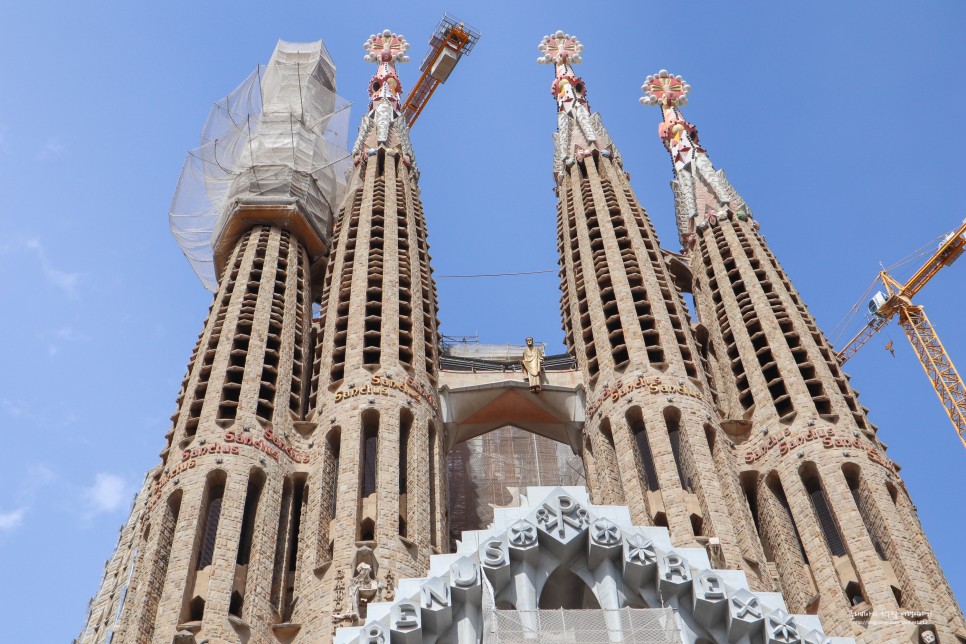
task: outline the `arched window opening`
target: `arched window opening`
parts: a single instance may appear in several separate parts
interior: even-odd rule
[[[693,491],[690,479],[685,475],[682,463],[680,425],[680,411],[673,407],[666,407],[663,413],[664,418],[678,475],[680,486],[689,492]]]
[[[637,449],[638,463],[648,490],[653,491],[659,490],[660,486],[646,429],[640,409],[636,407],[628,411],[626,419],[633,435]]]
[[[299,558],[299,536],[302,518],[308,499],[308,490],[304,474],[284,479],[283,496],[275,558],[275,568],[273,576],[273,602],[279,607],[283,621],[288,621],[295,604],[294,594],[296,575]]]
[[[373,410],[367,410],[362,417],[362,451],[363,455],[362,482],[362,497],[365,498],[376,492],[377,485],[379,413]]]
[[[794,534],[795,540],[804,563],[809,565],[809,560],[807,555],[796,523],[777,473],[773,471],[768,476],[766,480],[766,485],[780,506]]]
[[[219,484],[211,487],[208,494],[206,509],[203,516],[202,541],[197,566],[197,570],[202,570],[212,563],[221,511],[224,492],[224,485]]]
[[[180,513],[181,500],[183,492],[178,490],[171,494],[167,500],[164,513],[160,520],[157,530],[157,546],[155,550],[154,566],[148,566],[149,577],[145,586],[147,590],[141,620],[142,634],[149,639],[153,634],[160,598],[167,572],[174,535]],[[145,541],[150,533],[150,524],[145,530]]]
[[[408,518],[408,463],[409,445],[413,416],[408,410],[403,410],[400,419],[398,478],[399,504],[399,513],[398,534],[403,537],[407,537]]]
[[[370,518],[366,518],[360,523],[359,536],[359,541],[375,541],[375,522]]]
[[[225,490],[226,474],[220,470],[214,470],[207,475],[194,540],[194,549],[189,560],[192,564],[189,569],[188,586],[189,591],[185,596],[182,606],[182,616],[187,621],[195,621],[203,619],[207,590],[207,584],[196,587],[199,572],[204,570],[212,564],[221,515],[222,503]]]
[[[891,499],[894,505],[898,505],[898,490],[895,485],[890,482],[886,482],[886,487],[889,493]]]
[[[229,613],[237,617],[241,617],[244,601],[242,594],[237,590],[232,592],[230,599]]]
[[[669,528],[668,518],[664,512],[658,512],[654,517],[654,525],[660,527]]]
[[[832,555],[841,557],[847,554],[843,539],[823,488],[816,467],[811,463],[807,463],[800,468],[800,476],[810,499],[827,545]]]
[[[412,414],[406,410],[401,413],[400,422],[399,453],[399,494],[406,494],[408,490],[408,446],[413,418]]]
[[[599,473],[605,490],[612,495],[612,502],[623,503],[624,497],[624,490],[621,480],[621,476],[615,443],[609,419],[605,417],[601,421],[597,430],[607,446],[598,454],[600,461]]]
[[[600,605],[591,588],[577,575],[568,568],[561,566],[552,573],[544,585],[540,595],[538,606],[540,610],[560,610],[600,609]]]
[[[298,477],[295,482],[293,493],[292,508],[293,514],[289,540],[288,571],[295,571],[297,567],[299,538],[300,526],[302,515],[308,500],[308,490],[303,477]]]
[[[250,475],[243,513],[236,561],[237,565],[248,565],[253,542],[256,516],[261,494],[265,480],[265,476],[262,470],[255,468]]]
[[[701,517],[696,514],[690,514],[690,520],[691,526],[695,537],[702,536],[703,525],[704,521],[702,517]]]
[[[897,604],[900,608],[904,607],[903,603],[902,594],[901,590],[895,586],[890,586]]]
[[[851,606],[855,606],[864,602],[865,600],[861,587],[856,581],[850,581],[845,588],[845,592]]]
[[[205,600],[201,597],[194,597],[189,603],[189,617],[188,621],[197,622],[203,619],[205,607]]]
[[[854,502],[860,514],[874,548],[877,554],[881,560],[887,560],[884,547],[882,541],[881,535],[871,516],[872,508],[869,507],[862,495],[860,488],[859,469],[856,465],[847,463],[842,468]]]
[[[716,440],[717,436],[715,429],[708,424],[704,424],[704,430],[709,449],[713,459],[715,455]]]
[[[272,582],[271,603],[279,607],[284,581],[284,565],[286,561],[286,548],[288,541],[287,537],[291,519],[293,484],[291,477],[287,477],[283,480],[282,489],[282,495],[278,518],[278,526],[276,535]]]
[[[746,471],[739,474],[740,483],[746,499],[754,524],[757,534],[761,537],[761,529],[757,495],[758,473],[753,471]]]
[[[330,475],[327,477],[330,519],[336,517],[338,494],[338,485],[341,445],[341,429],[335,426],[327,435],[326,440],[328,452],[329,467]]]

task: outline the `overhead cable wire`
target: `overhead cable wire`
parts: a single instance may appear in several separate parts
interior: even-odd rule
[[[437,279],[473,278],[502,277],[532,275],[552,273],[557,271],[553,269],[548,270],[519,272],[504,273],[484,274],[454,275],[447,275],[433,276]]]

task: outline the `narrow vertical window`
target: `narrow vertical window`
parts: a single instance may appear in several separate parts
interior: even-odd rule
[[[802,480],[812,504],[828,548],[833,556],[846,556],[846,549],[840,532],[817,473],[812,464],[807,464],[800,472]]]
[[[329,451],[330,467],[331,474],[328,478],[330,504],[329,508],[330,512],[330,518],[336,517],[338,494],[338,483],[340,462],[341,440],[341,432],[340,428],[336,427],[328,434],[327,441]]]
[[[157,545],[155,551],[154,566],[148,566],[149,576],[145,587],[147,590],[143,607],[137,608],[142,611],[141,616],[136,622],[141,624],[141,636],[146,640],[150,640],[154,633],[155,623],[169,563],[170,555],[180,511],[182,496],[182,490],[176,490],[168,499],[157,530]]]
[[[284,576],[285,551],[287,542],[287,531],[291,517],[292,481],[287,476],[282,483],[282,497],[279,510],[278,527],[276,535],[271,596],[271,603],[280,607],[280,600],[283,586]]]
[[[627,415],[627,420],[632,432],[637,450],[639,468],[642,472],[648,491],[660,490],[660,486],[646,429],[640,410],[634,407]]]
[[[195,550],[189,557],[192,564],[189,574],[188,592],[186,596],[186,602],[183,606],[183,617],[186,617],[185,621],[199,621],[203,619],[207,596],[207,584],[196,587],[199,572],[211,566],[215,549],[225,488],[226,475],[223,471],[213,470],[207,477],[202,500],[201,510],[199,514],[195,539]]]
[[[362,498],[368,497],[376,491],[377,483],[378,436],[379,413],[374,411],[370,410],[363,414],[362,424],[363,428],[362,435],[363,466],[362,473],[363,478],[362,485]]]
[[[308,490],[305,484],[305,480],[300,478],[295,482],[293,494],[292,507],[293,516],[289,539],[289,544],[288,571],[295,571],[297,567],[298,555],[299,536],[302,513],[307,499]]]
[[[252,473],[249,480],[242,520],[238,549],[236,559],[237,565],[248,565],[253,542],[256,516],[261,494],[266,476],[256,468]]]
[[[399,501],[398,534],[406,538],[408,525],[408,445],[410,438],[413,415],[404,409],[400,419],[399,452],[399,461],[398,465],[399,475],[398,483]]]
[[[786,496],[778,476],[774,472],[768,477],[767,484],[774,497],[778,502],[790,526],[803,561],[807,564],[809,563],[800,534],[793,516]]]
[[[882,541],[882,536],[871,516],[871,510],[864,501],[861,494],[858,468],[853,465],[847,464],[843,466],[843,471],[855,504],[861,516],[866,529],[875,550],[880,559],[887,560],[884,547]]]
[[[206,511],[204,515],[204,524],[202,544],[199,554],[197,569],[201,570],[210,565],[212,562],[224,494],[224,485],[217,485],[210,488]]]
[[[756,532],[761,538],[761,531],[757,492],[757,487],[758,473],[751,471],[746,472],[742,472],[739,476],[740,483],[750,511]]]
[[[664,410],[664,416],[671,448],[675,463],[679,479],[680,486],[687,491],[692,491],[692,487],[689,478],[685,475],[682,463],[681,447],[680,424],[680,412],[675,408],[669,407]]]

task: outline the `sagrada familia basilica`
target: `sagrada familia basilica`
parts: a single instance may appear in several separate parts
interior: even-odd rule
[[[664,70],[645,79],[643,103],[660,109],[658,132],[671,157],[680,252],[663,249],[623,170],[621,151],[586,98],[586,83],[575,71],[584,46],[563,31],[542,39],[539,60],[551,69],[557,131],[553,136],[561,315],[567,354],[546,357],[532,339],[510,358],[460,353],[442,343],[416,157],[402,109],[403,91],[395,66],[408,60],[406,39],[387,30],[366,41],[367,59],[377,66],[357,139],[347,155],[323,134],[343,110],[335,91],[335,68],[322,43],[279,43],[271,60],[214,110],[199,147],[190,157],[172,208],[173,231],[215,297],[189,362],[159,464],[148,473],[91,606],[78,644],[550,642],[824,643],[829,642],[966,643],[966,622],[918,520],[912,499],[826,339],[763,237],[752,210],[712,161],[683,112],[690,87]],[[507,428],[551,451],[516,461],[517,469],[543,469],[543,478],[511,489],[482,520],[472,512],[470,495],[482,494],[476,465]],[[197,159],[210,162],[191,181]]]

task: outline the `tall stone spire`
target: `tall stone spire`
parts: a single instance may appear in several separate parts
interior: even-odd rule
[[[715,170],[705,151],[699,144],[697,129],[683,118],[678,108],[687,104],[687,97],[691,87],[679,76],[670,75],[665,69],[657,74],[646,77],[642,90],[646,93],[640,100],[642,104],[660,106],[664,119],[659,128],[659,136],[671,155],[675,177],[670,184],[675,196],[676,218],[683,253],[687,254],[694,242],[695,228],[714,220],[722,206],[744,218],[752,216],[750,210],[728,181],[723,170]]]
[[[394,65],[408,60],[406,39],[387,30],[366,40],[367,60],[379,66],[369,85],[370,103],[352,151],[355,167],[349,179],[348,194],[334,228],[332,256],[321,297],[323,313],[315,325],[316,351],[309,403],[320,431],[316,441],[319,457],[310,475],[322,500],[310,518],[316,546],[315,571],[322,576],[323,593],[305,604],[305,620],[314,620],[314,632],[341,625],[361,623],[368,602],[392,599],[395,581],[404,576],[417,577],[428,568],[430,554],[448,549],[445,507],[445,453],[436,387],[439,343],[436,290],[431,274],[426,225],[418,195],[417,176],[405,118],[400,115],[402,88]]]
[[[642,104],[659,106],[664,117],[657,130],[674,163],[673,187],[679,235],[693,275],[693,293],[699,321],[708,329],[711,366],[719,386],[720,405],[748,503],[753,513],[769,564],[777,571],[790,610],[820,614],[831,635],[856,637],[860,641],[929,642],[924,632],[935,627],[941,642],[965,635],[963,617],[921,528],[897,467],[888,457],[829,344],[760,233],[749,208],[699,144],[696,128],[684,119],[679,108],[686,103],[690,85],[664,70],[644,80]],[[905,620],[855,619],[852,614],[872,610],[879,616],[894,611],[922,611],[935,626],[917,626]]]
[[[317,121],[307,116],[328,110],[324,105],[301,104],[300,96],[313,96],[320,102],[334,99],[334,67],[321,43],[279,43],[260,83],[268,99],[259,116],[260,132],[250,142],[251,157],[238,165],[214,245],[214,263],[219,279],[209,314],[190,359],[159,465],[148,474],[112,563],[113,577],[105,576],[97,602],[102,611],[92,615],[80,642],[148,643],[237,641],[242,634],[253,641],[270,641],[279,624],[290,622],[303,585],[295,583],[309,562],[297,545],[307,491],[305,474],[314,458],[310,439],[304,436],[311,328],[312,264],[326,262],[331,224],[328,200],[331,196],[320,176],[306,170],[301,158],[318,145]],[[284,136],[270,126],[279,120],[286,124]],[[276,160],[281,156],[300,159],[288,166]]]
[[[596,503],[628,504],[637,523],[669,526],[675,546],[706,544],[720,565],[744,569],[760,590],[768,586],[762,553],[747,506],[742,502],[732,457],[717,422],[716,394],[703,366],[705,354],[690,324],[680,288],[687,278],[680,261],[661,250],[652,226],[632,190],[618,154],[598,115],[590,111],[585,83],[572,68],[581,60],[582,45],[575,37],[559,32],[542,40],[540,62],[556,66],[551,91],[557,105],[558,121],[554,159],[558,210],[558,246],[561,282],[561,308],[566,346],[575,356],[584,379],[588,413],[582,450],[589,485]]]

